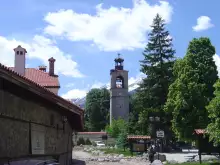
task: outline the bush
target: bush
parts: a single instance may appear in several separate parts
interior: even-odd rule
[[[77,142],[77,145],[85,145],[85,141],[83,137],[80,137]]]
[[[125,151],[125,146],[126,148],[128,144],[127,137],[127,133],[123,131],[123,132],[120,133],[117,139],[116,144],[119,148],[123,148]]]
[[[89,138],[87,138],[85,142],[86,145],[92,145],[92,144]]]
[[[95,148],[97,145],[93,140],[92,144]]]

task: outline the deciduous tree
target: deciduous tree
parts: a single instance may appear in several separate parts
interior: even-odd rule
[[[104,88],[100,89],[91,89],[88,93],[86,97],[85,112],[85,126],[88,131],[100,131],[105,128],[105,127],[109,122],[109,117],[110,99],[110,95],[108,90]]]
[[[213,93],[214,89],[213,86],[217,79],[217,69],[213,57],[215,53],[215,49],[211,42],[208,38],[201,38],[197,39],[193,39],[189,44],[188,49],[186,55],[183,59],[178,60],[175,64],[174,69],[174,74],[176,78],[173,84],[170,86],[169,91],[167,102],[165,107],[165,111],[173,114],[172,128],[177,136],[182,139],[190,140],[192,136],[194,129],[201,128],[205,128],[209,122],[207,110],[205,108],[213,97]]]

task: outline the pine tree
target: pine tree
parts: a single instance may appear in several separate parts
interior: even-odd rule
[[[149,41],[144,51],[143,56],[144,54],[144,59],[141,63],[141,71],[148,76],[144,79],[144,83],[142,84],[140,89],[145,93],[147,104],[149,104],[145,106],[155,109],[162,110],[164,105],[166,101],[168,90],[169,85],[172,83],[173,79],[172,73],[172,69],[174,62],[174,57],[175,51],[172,47],[172,39],[169,34],[169,33],[165,28],[165,22],[159,14],[158,13],[153,21],[152,30],[150,34],[149,32]]]
[[[172,39],[169,34],[169,32],[165,28],[165,22],[159,14],[157,14],[153,21],[152,30],[149,34],[149,40],[147,45],[143,53],[145,59],[141,61],[141,71],[147,75],[140,87],[138,91],[142,97],[141,99],[144,104],[143,107],[145,107],[145,111],[152,112],[158,111],[163,118],[162,121],[163,125],[158,126],[165,131],[165,135],[167,138],[171,138],[172,133],[170,133],[171,121],[170,114],[165,114],[163,108],[166,103],[169,85],[173,82],[173,77],[172,70],[175,59],[175,51],[172,47]],[[145,117],[148,118],[148,116]]]

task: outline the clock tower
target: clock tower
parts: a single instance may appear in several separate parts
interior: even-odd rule
[[[127,120],[129,115],[129,103],[128,84],[128,71],[124,70],[124,66],[123,65],[124,59],[120,57],[120,54],[118,54],[118,57],[114,59],[115,63],[115,68],[110,71],[111,80],[110,85],[110,125],[112,124],[112,120],[115,119],[121,118]]]

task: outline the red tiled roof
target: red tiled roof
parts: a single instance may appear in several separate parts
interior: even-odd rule
[[[25,71],[25,77],[30,80],[31,80],[40,85],[46,87],[60,87],[59,80],[58,81],[58,76],[50,76],[49,73],[42,71],[38,69],[32,68],[26,68]],[[10,67],[8,68],[14,71],[14,67]]]
[[[82,134],[89,135],[104,135],[102,134],[106,135],[108,133],[104,132],[78,132],[78,134],[84,135]]]
[[[4,74],[4,72],[5,72],[11,76],[13,78],[19,80],[17,81],[22,81],[19,79],[23,79],[27,84],[32,86],[34,90],[36,90],[44,97],[56,103],[57,104],[62,106],[66,108],[65,109],[71,112],[79,115],[81,119],[81,123],[80,124],[83,128],[83,116],[84,112],[80,107],[65,99],[55,94],[43,86],[42,86],[39,84],[28,78],[17,73],[5,66],[0,63],[0,69],[2,69]]]
[[[195,129],[194,132],[195,134],[200,135],[205,134],[206,133],[205,129]]]
[[[141,135],[129,135],[128,134],[127,139],[151,139],[151,136]]]

